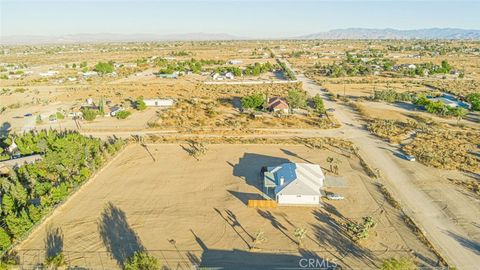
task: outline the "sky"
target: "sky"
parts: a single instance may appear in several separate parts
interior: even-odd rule
[[[156,0],[125,0],[121,1],[105,0],[100,1],[84,0],[58,0],[54,1],[32,0],[0,0],[0,36],[36,35],[43,36],[54,36],[70,34],[89,33],[144,34],[222,33],[251,38],[271,38],[292,37],[335,29],[353,27],[376,28],[416,29],[423,28],[446,27],[472,29],[480,29],[480,0],[472,1],[435,1],[431,0],[403,1],[384,0],[370,1],[355,0],[319,1],[312,0],[308,1],[238,0],[190,1]]]

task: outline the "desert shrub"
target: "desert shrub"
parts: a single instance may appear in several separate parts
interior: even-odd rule
[[[93,121],[96,117],[98,113],[97,111],[87,108],[83,108],[81,111],[84,119],[88,121]]]
[[[62,266],[66,265],[65,257],[63,253],[64,252],[58,252],[58,253],[52,256],[46,258],[45,263],[46,266],[48,267],[52,267],[55,269]]]
[[[346,224],[347,231],[349,232],[351,236],[355,241],[367,238],[369,234],[369,230],[375,226],[375,223],[372,217],[368,216],[366,216],[362,218],[362,222],[360,223],[355,222],[351,221]]]
[[[475,153],[478,153],[478,145],[480,145],[480,133],[473,131],[454,131],[439,129],[436,128],[429,131],[418,133],[412,141],[402,148],[407,154],[415,156],[418,161],[428,166],[445,169],[455,169],[467,171],[480,172],[480,162]]]
[[[141,111],[146,109],[147,107],[142,97],[138,97],[140,98],[137,98],[134,104],[135,108],[136,109]]]
[[[472,93],[466,96],[466,100],[471,103],[472,109],[472,110],[479,111],[480,111],[480,93]]]
[[[413,121],[404,122],[396,120],[380,119],[373,119],[368,122],[367,127],[368,130],[375,135],[388,140],[392,142],[397,142],[407,135],[409,132],[413,131],[417,124]]]
[[[157,258],[154,257],[145,252],[136,252],[135,254],[128,259],[124,267],[125,270],[156,270],[161,268],[160,263]]]
[[[95,65],[94,70],[97,72],[101,74],[112,73],[114,70],[113,63],[111,62],[99,62]]]
[[[116,114],[116,118],[119,119],[125,119],[132,114],[131,113],[131,112],[125,110],[123,111],[117,112]]]
[[[391,258],[383,260],[381,267],[381,270],[413,270],[417,269],[416,265],[415,264],[411,258],[407,257],[403,257],[398,259],[396,258]]]

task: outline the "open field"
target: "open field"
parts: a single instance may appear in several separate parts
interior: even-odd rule
[[[389,206],[376,186],[363,172],[358,160],[341,155],[340,149],[316,150],[297,145],[208,145],[207,154],[198,161],[189,156],[180,145],[166,144],[155,144],[144,148],[137,145],[130,146],[101,173],[59,209],[26,240],[15,249],[25,264],[43,263],[45,250],[61,246],[69,264],[95,269],[117,269],[134,250],[146,249],[168,268],[189,269],[193,263],[205,266],[223,266],[254,269],[268,269],[272,267],[297,267],[300,256],[322,258],[347,268],[377,268],[380,259],[393,256],[413,256],[420,265],[436,266],[437,259],[424,245],[420,243],[405,224],[397,210]],[[346,197],[345,201],[326,201],[323,208],[305,207],[280,207],[276,209],[254,209],[246,207],[246,199],[259,198],[259,171],[262,165],[277,164],[288,161],[318,163],[328,172],[327,155],[341,159],[340,174],[347,182],[347,187],[330,189]],[[348,220],[358,220],[367,215],[372,216],[377,224],[368,238],[357,243],[352,241],[345,232],[344,223]],[[259,230],[263,230],[268,241],[258,246],[260,250],[251,253],[252,236]],[[298,248],[293,232],[298,227],[308,228],[307,237],[302,248]],[[56,239],[55,245],[45,239]]]

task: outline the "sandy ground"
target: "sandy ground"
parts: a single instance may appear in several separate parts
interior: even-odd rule
[[[190,269],[192,264],[241,269],[269,269],[273,267],[298,267],[300,258],[322,258],[347,268],[378,268],[379,258],[414,254],[422,265],[434,265],[437,259],[419,242],[404,224],[397,211],[388,205],[375,187],[374,183],[366,177],[357,161],[331,151],[319,151],[300,146],[262,145],[209,145],[207,154],[198,161],[188,155],[180,145],[149,145],[146,149],[136,144],[128,148],[80,191],[76,194],[16,249],[24,264],[35,264],[44,261],[46,250],[63,249],[69,264],[95,269],[113,269],[121,265],[132,252],[139,249],[146,249],[161,260],[164,265],[172,269]],[[259,171],[262,165],[283,163],[287,161],[319,163],[328,175],[327,155],[341,158],[340,172],[347,182],[347,187],[331,189],[347,198],[343,201],[328,202],[322,207],[282,207],[275,209],[253,209],[246,206],[247,199],[259,198]],[[358,244],[349,240],[341,224],[348,218],[357,221],[367,215],[373,216],[377,224],[368,238]],[[261,249],[255,252],[249,252],[255,233],[259,230],[263,230],[268,241],[259,245]],[[303,248],[299,249],[293,234],[297,227],[306,227],[308,231]]]

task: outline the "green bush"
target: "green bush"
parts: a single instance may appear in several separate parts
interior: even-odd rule
[[[121,111],[116,113],[116,118],[119,119],[126,119],[127,117],[131,115],[132,114],[128,111]]]
[[[99,62],[95,65],[94,70],[95,71],[102,74],[111,73],[114,71],[113,63],[109,62]]]
[[[470,103],[471,103],[471,109],[476,111],[480,111],[480,93],[472,93],[466,96],[466,100]]]
[[[243,108],[248,109],[261,109],[263,106],[265,102],[265,98],[264,94],[260,93],[254,93],[256,94],[249,95],[242,98],[241,103]]]
[[[302,108],[306,107],[307,101],[307,96],[304,90],[290,90],[288,93],[287,100],[291,108]]]
[[[415,264],[411,258],[403,257],[399,259],[393,258],[391,258],[387,259],[382,262],[381,270],[413,270],[417,269],[416,265]]]
[[[141,111],[146,109],[147,107],[142,97],[138,97],[134,104],[134,105],[136,109]]]
[[[83,118],[88,121],[93,121],[96,117],[98,113],[97,111],[87,108],[83,108],[82,110]]]
[[[155,270],[160,269],[160,264],[158,260],[154,257],[150,255],[145,252],[136,252],[135,254],[128,259],[124,267],[125,270]]]

